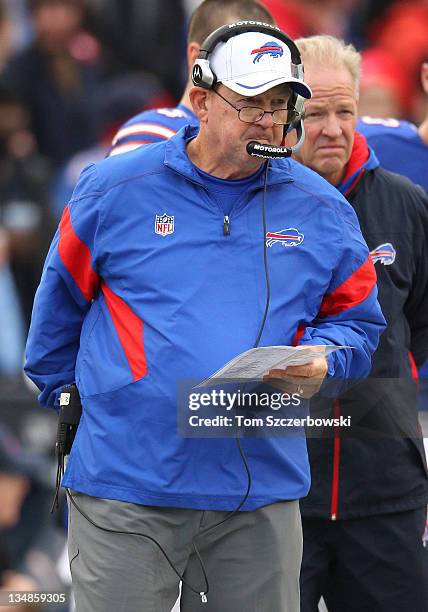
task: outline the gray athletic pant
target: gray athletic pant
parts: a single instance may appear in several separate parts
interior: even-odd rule
[[[207,572],[210,586],[207,603],[202,603],[200,597],[183,585],[180,606],[181,612],[300,612],[299,577],[302,554],[302,532],[298,501],[276,503],[250,512],[241,512],[196,542]],[[170,612],[178,596],[179,580],[157,546],[146,538],[105,532],[93,526],[69,502],[69,557],[77,612]],[[219,521],[226,516],[227,512],[145,506],[113,500],[101,499],[75,493],[73,497],[80,508],[95,522],[109,529],[147,534],[159,541],[178,570],[194,588],[203,591],[205,584],[199,563],[192,549],[192,539],[203,529]]]

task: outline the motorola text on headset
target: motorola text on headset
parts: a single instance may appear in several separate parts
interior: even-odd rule
[[[217,78],[210,65],[210,56],[218,44],[238,35],[248,32],[258,32],[274,36],[287,46],[291,54],[291,71],[293,77],[303,81],[304,71],[299,50],[293,40],[276,26],[267,23],[255,21],[239,21],[234,23],[222,26],[217,29],[208,36],[202,44],[200,51],[192,70],[192,81],[194,85],[207,89],[214,89],[217,83]],[[246,147],[249,155],[270,159],[288,157],[297,152],[303,144],[305,136],[303,123],[304,115],[304,102],[305,98],[292,90],[290,102],[294,106],[296,114],[289,124],[284,125],[284,136],[295,128],[297,137],[296,143],[292,147],[267,145],[254,141],[249,142]]]

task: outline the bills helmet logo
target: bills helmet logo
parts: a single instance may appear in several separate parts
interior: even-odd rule
[[[300,245],[304,239],[304,235],[295,228],[288,228],[274,232],[266,232],[266,243],[267,247],[272,247],[274,244],[279,243],[285,247],[291,247]]]
[[[391,265],[395,260],[396,255],[396,251],[391,243],[385,243],[380,245],[371,251],[370,254],[373,264],[374,264],[378,261],[384,265]]]
[[[155,220],[155,233],[160,235],[164,237],[168,235],[173,233],[175,228],[174,225],[174,216],[170,216],[165,213],[162,215],[156,215]]]
[[[251,51],[251,55],[256,54],[256,56],[253,61],[253,63],[259,62],[261,58],[265,55],[269,55],[275,58],[281,57],[283,54],[283,49],[276,41],[272,41],[266,43],[260,47],[255,49]]]

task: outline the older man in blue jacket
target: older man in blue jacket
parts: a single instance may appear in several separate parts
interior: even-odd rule
[[[194,74],[197,85],[189,93],[201,129],[185,128],[168,141],[105,160],[86,169],[64,214],[47,259],[36,299],[29,338],[26,371],[41,389],[40,402],[55,407],[61,387],[76,380],[84,410],[62,484],[71,491],[69,550],[78,611],[169,609],[177,595],[179,580],[152,539],[160,544],[183,579],[182,610],[232,611],[240,609],[296,611],[299,605],[298,583],[302,546],[298,500],[308,492],[310,476],[304,436],[242,439],[242,457],[233,438],[190,439],[177,435],[177,384],[184,379],[203,379],[236,355],[256,345],[345,345],[354,347],[270,374],[320,380],[324,377],[365,377],[384,322],[376,297],[376,275],[354,213],[341,194],[313,172],[286,158],[267,162],[249,154],[255,144],[269,152],[289,153],[279,148],[285,128],[300,118],[297,96],[310,97],[294,43],[276,27],[256,22],[242,22],[224,27],[208,38]],[[206,603],[208,589],[193,545],[196,538],[212,586]]]

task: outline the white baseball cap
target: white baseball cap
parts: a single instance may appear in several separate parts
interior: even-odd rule
[[[258,32],[246,32],[230,38],[226,41],[218,44],[212,53],[210,60],[210,65],[217,78],[217,80],[233,91],[246,97],[258,95],[282,83],[288,83],[296,93],[306,98],[311,98],[312,92],[308,85],[301,80],[292,75],[291,68],[292,63],[290,50],[286,44],[272,35]]]

